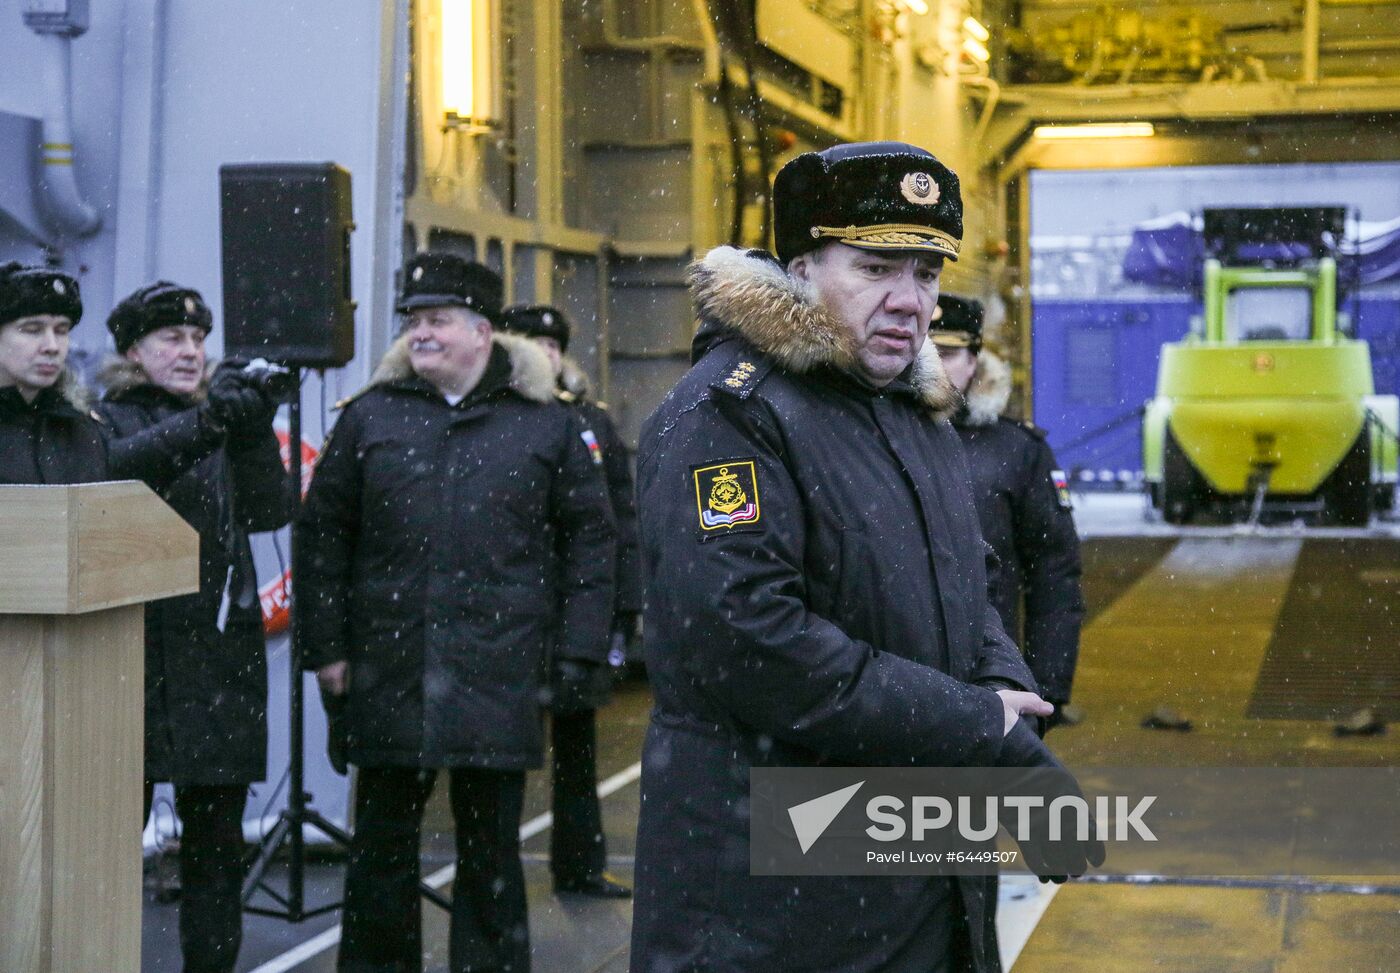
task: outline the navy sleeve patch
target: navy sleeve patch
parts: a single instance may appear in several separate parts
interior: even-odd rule
[[[727,532],[739,527],[746,527],[758,524],[761,518],[761,509],[755,462],[751,460],[731,460],[726,462],[694,468],[692,471],[700,530],[707,532]]]
[[[1056,495],[1059,508],[1063,510],[1073,510],[1068,480],[1064,471],[1056,469],[1050,472],[1050,476]]]
[[[585,428],[581,433],[581,437],[588,451],[594,465],[602,465],[604,461],[601,447],[593,430]]]

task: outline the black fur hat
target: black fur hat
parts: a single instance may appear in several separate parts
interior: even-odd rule
[[[136,342],[147,334],[165,327],[190,325],[201,329],[207,334],[212,328],[212,313],[199,291],[167,281],[158,281],[137,290],[118,303],[107,320],[107,327],[113,336],[118,353],[123,354]]]
[[[402,313],[418,308],[450,306],[465,307],[482,315],[495,324],[500,323],[503,292],[502,279],[490,268],[451,253],[428,251],[414,256],[404,268],[402,290],[396,309]]]
[[[78,283],[74,278],[60,271],[44,267],[22,265],[17,262],[0,263],[0,325],[27,317],[52,314],[67,317],[74,326],[81,318],[83,308]]]
[[[538,304],[534,305],[514,305],[503,312],[502,329],[529,337],[549,337],[557,340],[561,351],[566,352],[572,331],[571,324],[565,315],[557,308],[548,305]]]
[[[923,149],[901,142],[845,143],[817,153],[804,153],[786,164],[776,176],[773,194],[775,241],[778,258],[783,264],[832,240],[869,250],[924,251],[957,260],[963,231],[960,185],[956,174]]]
[[[979,353],[982,343],[982,333],[984,317],[984,306],[980,301],[941,293],[930,325],[929,338],[937,345],[945,347],[967,347],[975,354]]]

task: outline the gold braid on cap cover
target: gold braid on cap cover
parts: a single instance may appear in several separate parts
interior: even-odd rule
[[[813,238],[831,237],[843,241],[853,241],[862,246],[882,248],[898,249],[914,247],[935,249],[955,257],[960,253],[961,241],[944,231],[918,224],[884,224],[869,226],[847,226],[843,227],[813,226],[810,231]]]

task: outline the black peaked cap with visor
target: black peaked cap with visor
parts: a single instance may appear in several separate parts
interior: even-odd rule
[[[823,151],[805,153],[788,162],[777,175],[773,192],[775,241],[778,259],[784,264],[831,241],[873,251],[925,252],[956,260],[961,249],[963,210],[958,176],[926,150],[901,142],[869,142],[838,145]]]
[[[428,251],[414,256],[404,268],[402,287],[396,310],[403,314],[418,308],[453,306],[467,308],[485,317],[496,325],[500,325],[503,294],[503,284],[500,276],[484,265],[470,261],[451,253]]]
[[[504,310],[502,326],[504,330],[531,338],[538,337],[552,338],[558,342],[561,352],[567,352],[572,330],[569,320],[559,309],[549,305],[535,304],[513,306]]]
[[[930,326],[929,337],[936,345],[953,348],[966,347],[976,354],[981,350],[984,315],[984,307],[980,301],[948,294],[940,294]]]

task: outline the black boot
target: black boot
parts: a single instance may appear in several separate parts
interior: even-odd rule
[[[573,880],[555,879],[554,888],[556,893],[578,894],[597,898],[620,899],[630,898],[632,894],[631,889],[606,872],[596,874]]]

